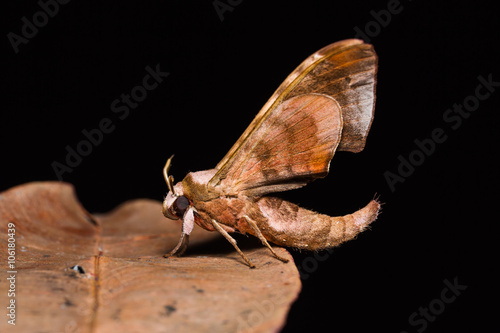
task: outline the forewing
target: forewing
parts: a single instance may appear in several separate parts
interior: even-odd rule
[[[327,176],[329,164],[340,141],[342,129],[342,117],[339,105],[334,99],[328,96],[319,94],[308,94],[294,97],[289,99],[273,109],[238,149],[228,165],[227,169],[222,170],[221,181],[215,184],[222,195],[235,195],[242,194],[250,196],[260,196],[267,193],[281,191],[299,187],[316,178]]]
[[[342,136],[339,142],[331,143],[340,150],[358,152],[364,148],[373,117],[374,110],[377,66],[377,57],[372,46],[356,38],[337,42],[323,48],[309,57],[290,74],[266,103],[243,134],[216,167],[218,171],[208,184],[210,189],[223,184],[227,186],[236,181],[235,177],[230,180],[226,179],[230,174],[233,178],[237,173],[232,169],[238,167],[240,171],[239,176],[244,175],[241,171],[242,153],[243,148],[253,147],[258,138],[254,133],[261,128],[264,123],[269,123],[268,118],[272,115],[276,115],[275,110],[292,98],[306,94],[323,94],[334,98],[341,110],[342,128]],[[288,187],[284,178],[279,177],[280,186],[274,185],[275,190],[283,190],[301,186],[297,179],[305,176],[297,177],[291,172]],[[239,188],[252,186],[255,188],[264,184],[260,178],[257,184],[251,184],[245,180],[241,180],[245,185],[239,184]]]
[[[333,97],[340,105],[344,122],[342,138],[338,150],[358,152],[364,148],[366,140],[371,124],[374,112],[377,65],[377,57],[372,45],[366,44],[361,40],[355,39],[348,39],[331,44],[319,50],[304,61],[286,78],[259,112],[250,125],[215,168],[222,170],[242,144],[275,107],[287,99],[301,94],[316,93],[322,93]]]

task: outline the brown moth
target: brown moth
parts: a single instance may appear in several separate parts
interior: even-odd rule
[[[164,169],[164,175],[169,191],[163,203],[163,214],[169,219],[183,219],[181,239],[177,246],[164,257],[182,254],[187,247],[189,235],[195,223],[207,230],[220,232],[234,247],[250,267],[255,267],[239,248],[229,233],[238,232],[258,237],[277,259],[288,262],[274,252],[268,241],[278,245],[310,250],[318,250],[330,248],[352,239],[376,219],[381,205],[374,199],[365,207],[347,216],[331,217],[308,210],[269,194],[299,188],[316,179],[328,175],[330,162],[336,150],[358,152],[363,149],[373,119],[374,111],[377,64],[377,57],[372,46],[356,39],[350,39],[331,44],[313,54],[288,76],[260,111],[236,143],[214,169],[188,173],[182,181],[174,185],[173,177],[168,175],[173,155],[167,162]]]

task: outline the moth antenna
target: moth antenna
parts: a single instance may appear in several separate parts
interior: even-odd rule
[[[171,162],[174,156],[173,154],[167,161],[164,167],[163,172],[166,183],[170,192],[172,192],[173,195],[176,196],[176,194],[173,187],[174,180],[173,176],[170,175],[169,177],[168,173],[169,171],[171,166]]]

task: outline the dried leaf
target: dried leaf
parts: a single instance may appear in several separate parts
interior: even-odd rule
[[[273,259],[265,248],[246,251],[258,268],[250,270],[235,252],[222,253],[212,248],[218,235],[198,228],[191,234],[192,249],[184,257],[166,259],[161,256],[177,244],[181,222],[166,220],[161,213],[161,203],[143,199],[131,201],[123,204],[110,213],[94,216],[85,211],[76,199],[71,185],[63,183],[41,182],[22,185],[0,193],[1,247],[1,260],[5,268],[8,261],[7,244],[15,243],[15,267],[3,269],[0,281],[0,301],[6,314],[11,310],[5,308],[11,300],[15,300],[15,332],[198,332],[202,331],[219,332],[276,332],[283,326],[289,309],[300,289],[299,275],[294,263],[284,264]],[[13,328],[5,315],[0,324],[0,331],[5,332]],[[8,242],[8,223],[15,224],[15,241]],[[5,279],[11,275],[15,276],[14,291],[15,297],[7,296],[12,280]],[[290,254],[282,248],[275,248],[280,255],[292,260]],[[198,255],[195,249],[204,249],[206,255]],[[18,273],[6,273],[11,269]]]

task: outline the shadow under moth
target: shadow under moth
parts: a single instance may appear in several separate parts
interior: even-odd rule
[[[238,232],[255,236],[280,260],[288,262],[276,254],[268,242],[283,246],[309,250],[318,250],[330,248],[352,239],[376,219],[381,206],[376,199],[360,210],[344,216],[332,217],[305,209],[270,194],[302,187],[314,179],[328,175],[330,162],[336,150],[355,152],[363,150],[374,114],[377,62],[377,56],[372,46],[356,39],[348,39],[326,46],[309,57],[285,79],[234,145],[214,169],[188,173],[182,181],[174,185],[174,178],[168,174],[173,156],[166,162],[164,175],[169,191],[163,203],[163,214],[169,219],[182,219],[182,236],[177,246],[165,256],[181,255],[187,247],[189,236],[195,223],[206,230],[220,232],[234,247],[249,266],[255,267],[239,248],[229,233]]]

